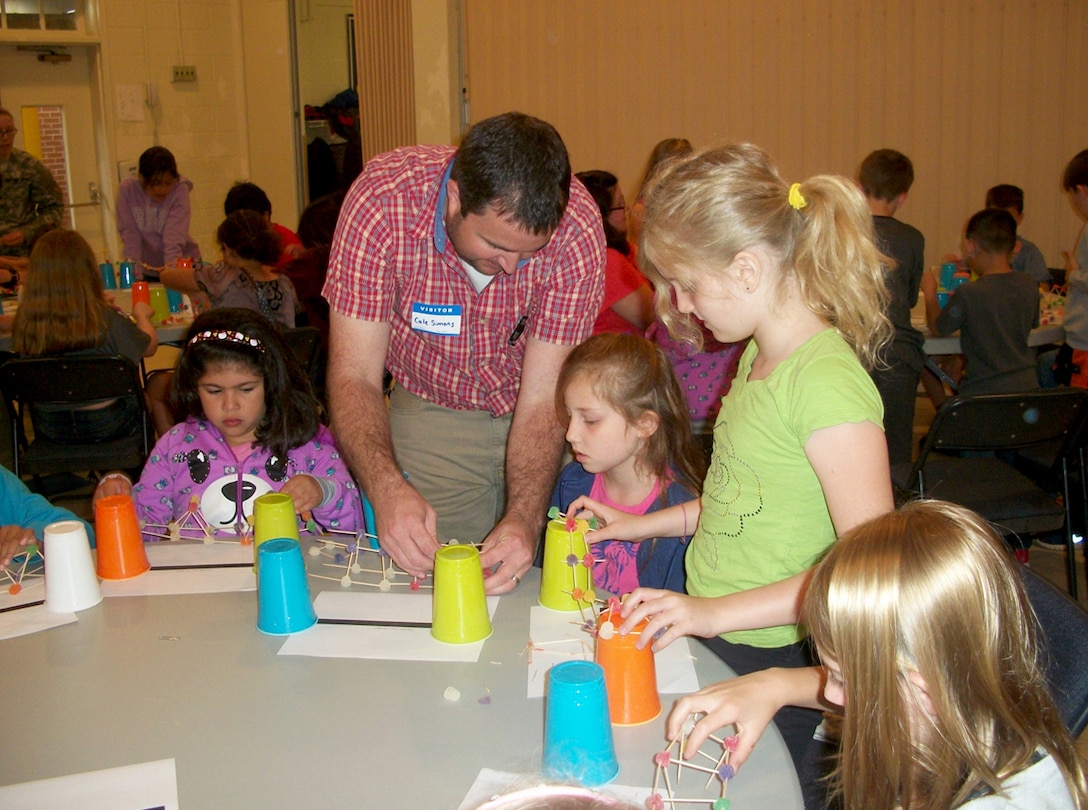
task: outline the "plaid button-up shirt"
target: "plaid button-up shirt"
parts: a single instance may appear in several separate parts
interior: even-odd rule
[[[511,274],[498,274],[480,294],[473,287],[444,229],[445,183],[454,147],[419,146],[399,149],[372,159],[346,197],[332,248],[324,294],[333,309],[352,318],[390,323],[391,331],[387,368],[405,389],[448,408],[487,411],[496,416],[512,412],[517,399],[526,337],[557,344],[577,344],[589,335],[603,296],[604,246],[599,209],[580,183],[572,179],[569,205],[549,244]],[[459,306],[461,314],[458,334],[436,334],[412,328],[412,305]],[[510,340],[522,318],[525,322],[522,339]]]

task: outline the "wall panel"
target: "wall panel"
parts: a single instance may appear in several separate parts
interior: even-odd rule
[[[650,148],[663,137],[683,136],[699,145],[726,140],[751,140],[772,151],[788,179],[829,171],[853,175],[862,156],[884,145],[905,151],[916,164],[916,185],[900,217],[924,231],[929,262],[958,247],[961,224],[982,205],[986,187],[1004,181],[1023,186],[1027,199],[1023,232],[1041,247],[1051,266],[1061,266],[1060,250],[1070,248],[1080,225],[1059,188],[1060,171],[1071,156],[1088,145],[1088,53],[1081,40],[1088,27],[1088,3],[1079,0],[676,0],[465,0],[467,88],[472,122],[512,108],[535,114],[555,124],[567,142],[575,169],[606,168],[616,172],[631,197]]]

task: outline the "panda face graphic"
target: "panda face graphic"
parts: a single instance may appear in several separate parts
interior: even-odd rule
[[[237,504],[242,504],[242,517],[249,517],[253,510],[253,502],[257,497],[272,491],[271,484],[253,475],[229,475],[218,478],[206,487],[200,499],[201,512],[210,525],[215,528],[233,528],[236,522]]]

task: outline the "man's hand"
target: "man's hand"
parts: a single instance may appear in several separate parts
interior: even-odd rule
[[[484,539],[480,562],[486,571],[492,571],[484,580],[485,592],[489,595],[496,595],[508,592],[514,589],[531,566],[536,547],[536,539],[530,526],[507,514]]]
[[[437,514],[427,501],[408,483],[403,481],[393,492],[371,501],[374,507],[377,533],[382,548],[387,551],[395,563],[411,576],[422,577],[433,571],[435,554],[440,546],[437,535]]]
[[[0,237],[0,244],[7,246],[17,246],[25,243],[25,235],[21,229],[17,229],[8,232],[1,236]]]

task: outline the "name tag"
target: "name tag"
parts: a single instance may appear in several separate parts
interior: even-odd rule
[[[461,334],[462,314],[462,307],[458,305],[445,305],[425,304],[416,302],[412,304],[411,317],[411,330],[440,335],[455,336]]]

